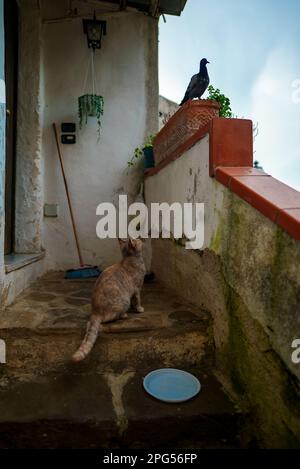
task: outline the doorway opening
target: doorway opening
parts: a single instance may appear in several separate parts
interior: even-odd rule
[[[5,255],[13,253],[14,248],[15,207],[16,151],[17,110],[18,71],[18,6],[16,0],[4,0],[4,7],[5,37],[5,71],[6,93],[6,154],[5,179]]]

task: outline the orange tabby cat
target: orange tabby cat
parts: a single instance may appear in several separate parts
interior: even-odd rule
[[[137,313],[142,313],[144,310],[141,304],[140,292],[144,281],[145,269],[142,253],[142,241],[130,239],[126,241],[119,240],[119,242],[123,258],[121,262],[105,269],[97,281],[94,290],[92,297],[92,314],[88,324],[86,334],[81,345],[72,358],[75,363],[84,360],[91,350],[96,341],[101,324],[110,322],[127,317],[127,312],[133,302]]]

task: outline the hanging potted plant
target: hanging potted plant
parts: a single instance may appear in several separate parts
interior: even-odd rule
[[[98,133],[98,137],[100,138],[101,128],[101,118],[103,114],[104,106],[104,98],[97,93],[97,81],[95,73],[95,63],[94,65],[95,50],[92,50],[91,55],[86,74],[84,86],[85,91],[87,87],[87,83],[90,71],[91,70],[92,92],[84,94],[78,98],[78,104],[79,126],[81,128],[88,123],[88,117],[97,118]]]
[[[78,100],[79,125],[82,129],[83,124],[87,124],[89,117],[97,117],[98,133],[100,137],[101,125],[101,116],[103,115],[104,103],[104,99],[101,95],[93,94],[86,94],[79,97]]]
[[[138,159],[142,158],[143,156],[144,160],[144,168],[145,170],[151,168],[153,168],[155,165],[154,159],[153,144],[155,136],[151,134],[143,145],[144,146],[136,148],[132,157],[128,162],[128,168],[134,166]]]

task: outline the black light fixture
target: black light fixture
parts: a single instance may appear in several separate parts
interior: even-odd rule
[[[84,19],[83,22],[83,29],[85,34],[87,35],[88,47],[93,49],[93,50],[97,49],[101,49],[101,45],[102,37],[107,35],[106,34],[106,21],[97,20],[95,10],[93,19]]]

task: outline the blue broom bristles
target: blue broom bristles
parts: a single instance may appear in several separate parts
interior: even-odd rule
[[[90,278],[96,278],[100,276],[101,272],[101,270],[96,266],[92,267],[90,266],[86,266],[88,267],[83,267],[76,269],[71,269],[67,271],[66,270],[65,277],[67,279],[71,279]]]

